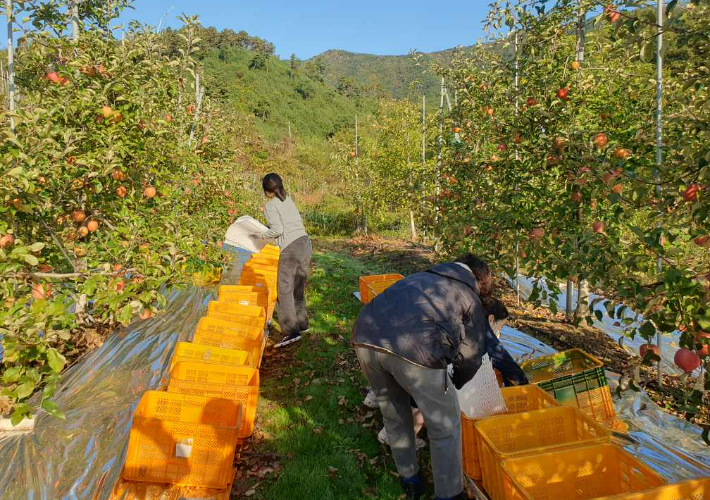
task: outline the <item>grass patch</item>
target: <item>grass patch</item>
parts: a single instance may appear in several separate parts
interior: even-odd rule
[[[374,263],[364,264],[343,252],[330,250],[315,250],[307,300],[312,329],[301,342],[281,350],[267,350],[262,367],[262,379],[256,436],[244,455],[233,494],[234,499],[246,495],[253,498],[276,499],[359,499],[364,498],[397,499],[401,492],[390,453],[375,439],[382,422],[378,411],[369,411],[361,405],[365,384],[354,353],[349,345],[350,331],[361,306],[352,294],[357,288],[359,275],[384,271]]]

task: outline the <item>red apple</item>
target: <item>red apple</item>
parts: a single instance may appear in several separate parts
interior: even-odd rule
[[[533,240],[541,240],[544,236],[545,232],[543,228],[539,227],[536,227],[531,230],[530,234],[530,238]]]
[[[32,290],[32,295],[35,299],[39,300],[43,300],[48,298],[52,295],[51,284],[36,284]]]
[[[695,337],[695,341],[701,344],[703,339],[704,341],[703,345],[697,352],[699,356],[704,357],[710,356],[710,333],[706,332],[699,332]]]
[[[594,232],[600,234],[604,233],[605,226],[603,222],[601,221],[595,221],[592,226]]]
[[[0,238],[0,248],[6,248],[14,244],[14,237],[10,234],[6,234],[1,237]]]
[[[596,148],[601,149],[605,147],[608,143],[608,136],[604,133],[599,133],[594,136],[592,140],[594,145]]]
[[[537,100],[532,97],[528,97],[526,101],[527,106],[530,107],[537,105]]]
[[[614,150],[613,155],[615,158],[622,159],[626,159],[630,156],[630,152],[628,149],[622,148],[618,148]]]
[[[690,183],[686,188],[682,195],[686,202],[692,202],[697,200],[698,194],[700,190],[700,185],[696,183]]]
[[[568,100],[569,98],[569,90],[567,87],[563,87],[557,90],[556,96],[560,99],[564,101]]]
[[[691,373],[701,365],[701,361],[699,356],[695,353],[685,348],[680,348],[676,353],[674,357],[674,361],[677,366],[686,373]]]
[[[610,4],[604,7],[604,12],[606,15],[607,20],[612,23],[614,23],[618,22],[621,16],[619,12],[614,9],[613,5]]]
[[[580,202],[582,199],[582,194],[578,191],[574,191],[571,195],[571,197],[572,201],[576,202]]]
[[[48,79],[53,83],[58,84],[61,82],[61,78],[59,74],[53,71],[47,74],[47,79]]]
[[[693,241],[697,246],[704,247],[708,246],[708,243],[710,243],[710,235],[705,235],[695,238]]]
[[[71,217],[74,223],[81,223],[86,219],[87,215],[85,211],[80,209],[76,209],[71,213]]]

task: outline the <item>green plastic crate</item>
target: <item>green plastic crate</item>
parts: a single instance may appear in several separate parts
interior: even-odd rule
[[[555,354],[534,359],[522,363],[521,367],[530,382],[537,384],[545,390],[550,391],[549,387],[568,387],[576,381],[580,384],[591,384],[590,387],[596,388],[607,384],[606,377],[604,371],[604,365],[600,360],[580,349],[572,349]]]

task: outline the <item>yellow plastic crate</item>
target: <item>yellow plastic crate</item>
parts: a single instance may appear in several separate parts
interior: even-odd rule
[[[255,273],[249,269],[243,269],[239,281],[239,285],[244,286],[252,286],[258,290],[264,290],[268,295],[269,302],[275,301],[277,297],[277,282],[276,278],[266,277],[260,274]]]
[[[217,489],[167,484],[134,482],[119,478],[109,498],[111,500],[181,500],[188,499],[211,500],[229,500],[236,470],[234,470],[230,483],[225,489]],[[98,499],[98,494],[94,499]]]
[[[501,393],[506,404],[507,410],[504,414],[510,414],[542,409],[552,407],[561,406],[550,395],[538,387],[533,385],[502,388]],[[482,478],[482,473],[479,456],[480,437],[475,426],[476,422],[483,419],[472,419],[461,413],[462,426],[463,458],[464,471],[470,478],[478,480]],[[484,418],[494,418],[494,416]]]
[[[242,368],[201,363],[178,362],[171,372],[167,391],[181,394],[226,399],[237,401],[242,405],[243,413],[242,425],[238,433],[238,438],[246,438],[253,433],[256,411],[258,402],[259,382],[259,371],[252,368]]]
[[[249,285],[218,285],[218,297],[221,301],[222,294],[227,295],[233,293],[244,293],[257,292],[257,289]]]
[[[381,275],[360,276],[359,281],[359,288],[361,301],[364,305],[368,303],[375,297],[370,295],[369,285],[379,282],[395,282],[404,278],[404,276],[400,274],[385,274]]]
[[[232,349],[206,345],[190,342],[179,342],[176,346],[171,362],[170,371],[178,361],[194,361],[224,365],[245,366],[252,366],[252,362],[250,352],[243,350]]]
[[[208,317],[204,317],[199,320],[196,331],[200,331],[207,334],[223,335],[221,334],[236,336],[245,340],[259,341],[263,340],[264,333],[264,329],[263,325],[257,326],[246,324],[242,324]]]
[[[368,292],[368,297],[371,302],[376,296],[377,296],[384,292],[388,288],[399,280],[390,280],[388,281],[382,281],[374,283],[368,284],[367,288]]]
[[[261,307],[265,310],[268,305],[266,301],[266,296],[261,295],[263,303],[260,300],[260,294],[256,292],[244,292],[240,293],[236,293],[225,295],[217,299],[221,302],[228,303],[233,303],[250,306]]]
[[[237,332],[230,330],[224,330],[220,333],[213,330],[208,331],[198,328],[193,338],[193,342],[204,346],[221,347],[227,349],[234,349],[248,352],[250,361],[249,367],[259,368],[265,345],[265,339],[262,335],[259,339],[255,340],[248,338],[249,333]]]
[[[617,446],[610,444],[589,445],[505,460],[501,464],[503,475],[503,495],[497,498],[508,500],[559,499],[580,500],[606,498],[612,494],[614,498],[625,499],[635,498],[649,500],[645,493],[633,493],[664,485],[664,480],[649,467]],[[657,497],[669,500],[681,497],[669,496]]]
[[[237,428],[241,427],[242,407],[238,402],[232,400],[176,394],[164,391],[146,391],[142,396],[135,411],[134,415],[138,417],[207,425],[230,428]]]
[[[264,287],[259,288],[248,285],[223,285],[218,287],[218,301],[233,301],[235,296],[241,297],[247,294],[256,294],[257,298],[257,305],[265,308],[268,304],[268,292]]]
[[[261,272],[267,275],[273,275],[275,278],[277,275],[278,267],[270,263],[263,262],[263,259],[258,258],[256,259],[253,258],[245,262],[244,267],[246,269],[251,269],[255,272]]]
[[[208,311],[206,318],[223,321],[238,326],[257,328],[264,330],[266,326],[266,319],[264,316],[258,317],[245,317],[236,315],[229,313],[221,313],[212,311]]]
[[[185,423],[137,416],[133,418],[125,464],[122,475],[125,480],[154,483],[165,483],[221,489],[226,489],[231,482],[233,464],[238,438],[237,428],[219,427],[212,425]]]
[[[182,361],[175,364],[170,373],[170,380],[177,379],[187,381],[193,381],[208,384],[219,384],[241,386],[259,386],[259,371],[251,367],[241,367],[225,365],[216,365],[207,363],[188,361]]]
[[[257,253],[273,253],[277,255],[279,255],[281,251],[279,246],[271,244],[267,244]]]
[[[232,302],[212,301],[208,305],[208,314],[211,312],[222,314],[232,314],[236,316],[249,317],[261,317],[265,322],[265,313],[263,307],[246,305]]]
[[[255,254],[246,262],[252,262],[269,266],[274,268],[278,268],[279,257],[271,255],[263,254]]]
[[[710,500],[710,477],[684,481],[679,483],[660,486],[640,492],[630,493],[625,493],[608,497],[604,497],[605,500]]]
[[[584,445],[605,443],[610,441],[610,433],[599,424],[586,416],[576,408],[561,406],[526,412],[496,416],[477,421],[474,425],[480,436],[479,449],[484,488],[494,500],[503,498],[503,475],[500,463],[505,459],[513,458]]]

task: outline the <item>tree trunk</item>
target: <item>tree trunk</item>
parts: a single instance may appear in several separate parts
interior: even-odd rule
[[[587,316],[589,312],[589,285],[587,280],[579,280],[578,287],[578,299],[576,312],[575,314],[577,319],[581,319]]]
[[[417,240],[417,235],[415,223],[414,213],[412,209],[409,210],[411,237],[413,242]]]
[[[574,283],[571,278],[568,278],[566,288],[566,299],[565,318],[568,323],[572,322],[574,318],[573,293],[574,291]]]

